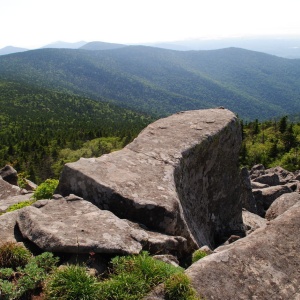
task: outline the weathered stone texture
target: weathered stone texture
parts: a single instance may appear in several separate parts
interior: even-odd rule
[[[206,299],[242,299],[270,299],[275,300],[298,299],[300,295],[300,254],[299,250],[300,244],[300,201],[291,208],[271,222],[266,227],[258,229],[250,235],[231,244],[220,248],[219,252],[215,253],[200,260],[187,269],[186,273],[190,278],[193,286],[197,291],[201,295]]]
[[[274,219],[283,213],[291,207],[298,202],[300,202],[300,194],[296,192],[292,192],[294,193],[290,193],[284,194],[277,198],[271,205],[267,211],[266,214],[265,219],[270,220]]]
[[[58,189],[59,194],[66,195],[73,193],[79,195],[104,209],[108,209],[120,217],[144,224],[149,228],[172,235],[179,235],[187,238],[191,248],[206,244],[212,246],[224,236],[241,230],[242,222],[240,196],[240,181],[238,165],[238,154],[241,142],[240,127],[236,118],[232,112],[222,109],[203,110],[183,112],[157,121],[150,125],[130,144],[123,150],[96,158],[84,159],[66,165],[63,170]]]

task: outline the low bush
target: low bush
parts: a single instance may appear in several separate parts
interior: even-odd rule
[[[196,293],[194,289],[190,286],[190,282],[187,276],[183,273],[177,273],[173,275],[168,279],[167,279],[164,285],[165,287],[165,299],[170,300],[194,300],[201,299],[196,296]]]
[[[24,247],[23,246],[13,242],[7,242],[0,247],[0,268],[11,268],[15,269],[19,266],[25,266],[29,261],[32,255],[31,254],[29,250],[28,250]]]
[[[208,255],[207,254],[205,251],[199,249],[195,251],[192,255],[192,263],[194,263],[199,260]]]
[[[46,282],[45,292],[46,298],[50,300],[54,299],[67,300],[73,299],[94,300],[98,299],[99,288],[99,284],[96,278],[86,273],[86,267],[74,265],[70,265],[63,268],[59,268],[54,271],[49,277]]]
[[[33,198],[36,200],[46,199],[50,199],[53,195],[56,188],[59,182],[58,180],[54,179],[47,179],[47,180],[39,185],[36,189],[33,195]]]
[[[48,272],[52,271],[56,266],[58,259],[54,257],[52,253],[47,252],[35,257],[31,256],[27,264],[23,266],[19,266],[14,269],[10,268],[0,268],[0,299],[7,300],[22,299],[26,299],[30,297],[33,293],[35,291],[42,288],[44,281],[48,275]]]
[[[171,275],[183,272],[182,268],[173,266],[152,258],[147,252],[142,252],[142,254],[136,256],[116,257],[112,260],[112,273],[109,279],[108,279],[100,283],[100,293],[99,300],[119,300],[123,299],[130,300],[135,300],[142,299],[146,294],[150,292],[152,288],[168,279]]]

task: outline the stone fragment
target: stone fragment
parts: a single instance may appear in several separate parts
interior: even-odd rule
[[[284,194],[277,198],[271,205],[267,211],[266,214],[265,218],[268,220],[272,220],[274,219],[283,213],[295,204],[300,201],[300,194],[296,192],[291,192],[293,193]]]
[[[263,218],[256,214],[250,212],[246,210],[243,210],[242,214],[243,216],[243,221],[246,228],[246,231],[247,235],[248,235],[253,232],[257,229],[266,226],[266,219]]]
[[[300,254],[299,250],[300,244],[300,201],[265,227],[258,229],[250,235],[220,249],[215,249],[216,253],[203,258],[195,263],[187,269],[186,273],[190,279],[193,287],[205,299],[297,299],[300,295],[299,291],[300,281]]]
[[[251,185],[252,189],[261,189],[265,188],[270,186],[269,185],[260,183],[259,182],[251,181]]]
[[[257,177],[254,179],[253,178],[253,182],[257,182],[263,184],[265,184],[271,186],[275,186],[280,184],[280,180],[278,175],[274,173],[270,174],[267,174]]]
[[[242,234],[242,223],[240,193],[240,180],[238,164],[238,155],[241,143],[241,133],[239,124],[235,115],[226,109],[203,110],[182,112],[163,119],[158,120],[144,129],[136,139],[122,150],[98,158],[82,159],[74,163],[66,164],[63,170],[57,192],[65,196],[71,193],[78,195],[92,202],[100,208],[109,210],[119,217],[143,224],[150,229],[166,234],[183,237],[187,239],[190,251],[206,244],[213,248],[223,239],[237,233]]]

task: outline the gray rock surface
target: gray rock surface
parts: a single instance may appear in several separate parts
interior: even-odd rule
[[[138,225],[132,223],[125,220],[121,220],[110,212],[105,210],[101,210],[91,203],[73,195],[65,198],[60,198],[56,200],[41,200],[36,202],[30,207],[23,208],[18,215],[17,219],[17,223],[23,236],[45,251],[77,253],[88,253],[92,251],[96,253],[129,254],[137,254],[143,249],[149,250],[152,253],[177,253],[180,257],[180,253],[186,251],[186,241],[183,237],[169,236],[141,229]]]
[[[87,253],[91,251],[98,253],[137,254],[142,250],[142,246],[133,236],[134,232],[127,223],[119,219],[108,211],[102,211],[89,202],[82,200],[68,201],[64,199],[58,200],[42,200],[38,201],[32,206],[24,208],[19,214],[17,219],[17,223],[24,238],[28,239],[42,249],[46,251],[59,252],[82,253]]]
[[[292,191],[289,187],[280,185],[276,186],[274,186],[262,189],[261,189],[263,205],[264,210],[266,211],[275,200],[283,194],[287,193],[291,193]],[[254,197],[256,195],[254,192]],[[255,193],[255,190],[253,190],[254,191]]]
[[[0,200],[0,213],[4,212],[11,206],[15,204],[22,203],[20,202],[30,201],[31,199],[32,194],[26,194],[22,195],[18,195],[10,197],[4,200]]]
[[[266,174],[258,177],[254,179],[253,178],[253,182],[257,182],[263,184],[265,184],[271,186],[275,186],[280,184],[280,180],[278,175],[274,173],[270,173],[272,174]]]
[[[19,241],[21,236],[19,235],[17,230],[16,229],[16,222],[18,215],[19,211],[12,211],[14,212],[9,212],[4,214],[0,216],[0,230],[1,228],[0,235],[0,246],[5,243],[8,242],[17,242]]]
[[[242,224],[240,193],[240,181],[238,165],[238,155],[241,143],[241,136],[240,127],[236,117],[232,112],[224,109],[210,109],[205,110],[182,112],[157,121],[150,125],[130,144],[122,150],[98,158],[84,159],[66,165],[63,170],[57,192],[63,195],[74,193],[90,201],[103,209],[108,209],[121,218],[125,218],[145,225],[152,230],[172,235],[182,236],[188,239],[190,250],[202,245],[214,246],[216,242],[224,236],[229,236],[234,232],[241,232]]]
[[[266,214],[265,218],[268,220],[272,220],[274,219],[283,213],[291,207],[298,202],[300,202],[300,195],[297,191],[292,193],[284,194],[282,195],[273,202],[267,211]]]
[[[242,207],[253,213],[257,213],[257,207],[256,202],[254,196],[252,192],[252,188],[250,179],[250,175],[247,169],[248,168],[242,168],[241,171],[241,197]]]
[[[13,185],[18,185],[18,177],[17,172],[12,166],[8,165],[7,165],[1,169],[0,170],[0,177],[7,182]]]
[[[274,300],[299,299],[300,295],[300,254],[299,250],[300,244],[300,202],[299,202],[270,223],[266,227],[258,229],[248,236],[239,240],[234,243],[224,247],[220,247],[220,252],[215,253],[200,260],[187,269],[186,274],[190,277],[192,285],[198,293],[208,300],[212,299],[216,300],[221,299],[239,299],[243,300],[254,299],[270,299]]]
[[[266,169],[265,172],[267,174],[277,174],[279,177],[281,185],[282,184],[284,184],[295,178],[294,174],[293,173],[286,170],[279,166],[274,167],[269,169]]]
[[[244,225],[246,226],[246,231],[247,235],[253,232],[257,229],[266,226],[266,219],[261,217],[258,215],[250,212],[244,209],[242,213]]]
[[[12,185],[6,181],[2,179],[1,175],[0,177],[0,202],[6,199],[14,196],[19,195],[21,194],[21,190],[18,186]]]
[[[251,181],[251,185],[252,189],[260,189],[264,188],[269,187],[269,185],[260,183],[258,182]]]

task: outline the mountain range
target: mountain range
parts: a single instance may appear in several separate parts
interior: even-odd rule
[[[159,117],[183,110],[223,106],[230,109],[245,119],[265,119],[280,115],[300,112],[300,59],[286,59],[257,52],[234,48],[205,51],[178,51],[142,46],[125,46],[114,49],[89,51],[82,49],[41,49],[6,55],[0,57],[0,80],[22,83],[36,87],[74,94],[96,100],[107,101],[128,108],[148,113]]]
[[[257,37],[236,37],[228,38],[206,39],[192,39],[169,42],[163,42],[140,44],[141,45],[166,49],[183,51],[198,50],[213,50],[233,47],[238,48],[261,52],[286,58],[300,58],[300,36],[261,36]],[[106,50],[128,46],[129,45],[122,44],[110,43],[98,41],[90,42],[81,41],[72,43],[62,41],[58,41],[53,43],[45,45],[40,48],[58,48],[75,49],[98,50]],[[4,55],[21,51],[26,51],[30,49],[27,49],[9,46],[0,50],[0,55]]]

